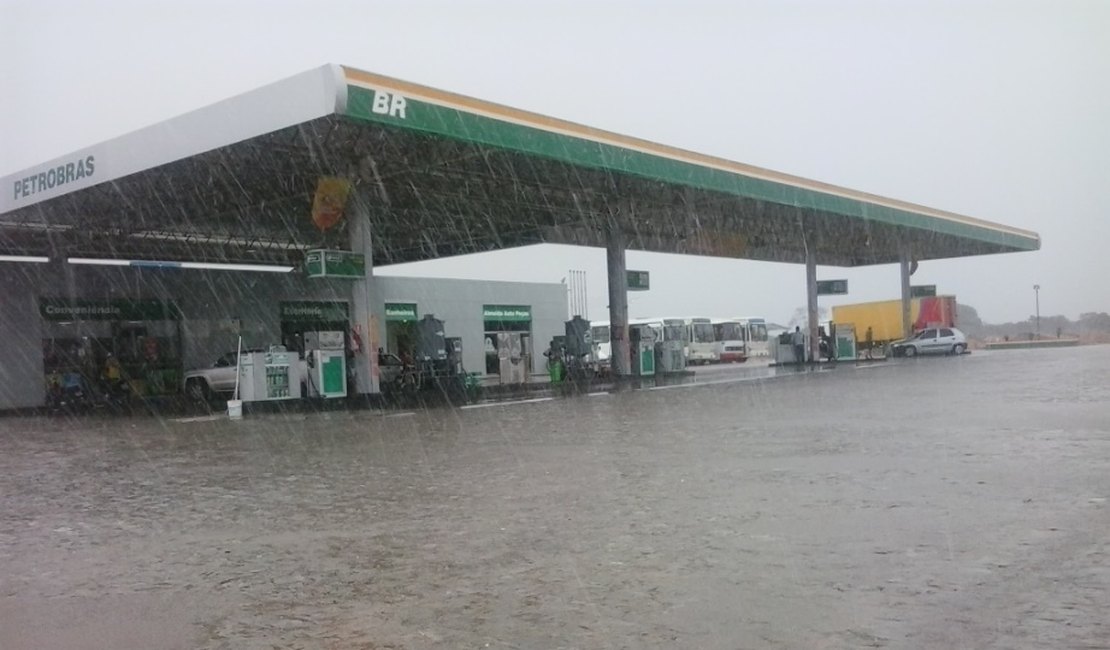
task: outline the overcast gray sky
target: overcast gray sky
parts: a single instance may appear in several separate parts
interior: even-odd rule
[[[1038,231],[1044,240],[1041,252],[923,263],[913,282],[930,283],[972,305],[989,321],[1022,320],[1033,312],[1033,283],[1041,284],[1041,314],[1110,310],[1110,144],[1110,3],[1097,1],[899,2],[768,1],[764,2],[284,2],[32,1],[0,0],[0,176],[324,63],[340,63],[676,146]],[[709,315],[762,315],[784,322],[804,300],[804,270],[798,266],[630,252],[629,267],[652,271],[652,291],[631,296],[632,315],[687,312]],[[437,261],[390,270],[395,273],[558,282],[572,268],[588,272],[592,318],[605,316],[604,252],[553,246]],[[892,298],[899,292],[896,266],[850,270],[821,267],[820,278],[848,277],[852,301]]]

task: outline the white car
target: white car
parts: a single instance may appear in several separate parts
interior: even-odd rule
[[[913,337],[894,343],[893,348],[894,356],[903,356],[910,357],[927,354],[963,354],[967,349],[967,340],[965,334],[955,328],[930,328],[921,331]]]

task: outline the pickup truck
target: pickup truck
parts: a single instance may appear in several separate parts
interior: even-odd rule
[[[184,386],[186,396],[197,401],[207,401],[217,396],[229,398],[234,391],[236,381],[237,359],[237,352],[229,352],[220,356],[210,367],[190,370],[184,374]],[[263,351],[262,350],[243,350],[244,353]]]
[[[234,391],[236,378],[236,352],[229,352],[220,356],[210,367],[191,370],[184,374],[184,386],[186,396],[197,401],[207,401],[217,397],[229,398]],[[379,370],[380,382],[383,387],[390,386],[397,381],[403,370],[403,363],[396,355],[390,354],[379,355]],[[307,376],[307,365],[305,360],[300,360],[302,377]],[[242,351],[245,353],[265,351],[251,349]]]

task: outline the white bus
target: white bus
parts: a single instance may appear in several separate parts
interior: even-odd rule
[[[680,341],[679,345],[685,350],[688,343],[686,336],[687,328],[685,319],[642,318],[629,320],[629,325],[649,325],[655,333],[656,341]],[[610,323],[606,321],[591,321],[591,330],[592,344],[600,371],[607,371],[611,368],[612,349]]]
[[[638,318],[629,320],[629,325],[648,325],[654,330],[657,342],[670,341],[681,341],[685,356],[689,354],[688,347],[690,342],[689,337],[689,330],[686,318]]]
[[[749,357],[759,357],[766,358],[770,356],[770,349],[768,338],[767,324],[764,318],[747,317],[733,319],[740,324],[745,337],[745,341]]]
[[[687,361],[692,364],[705,364],[718,362],[720,358],[712,321],[707,318],[686,318],[685,322],[687,329]]]
[[[712,321],[717,349],[718,360],[722,363],[733,363],[746,361],[748,355],[747,345],[745,339],[745,330],[738,320],[716,319]]]

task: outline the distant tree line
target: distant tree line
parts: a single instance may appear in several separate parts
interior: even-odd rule
[[[1103,312],[1090,312],[1081,314],[1077,320],[1073,321],[1062,315],[1040,317],[1039,332],[1041,337],[1047,338],[1064,337],[1078,338],[1091,341],[1110,341],[1110,314]],[[1023,321],[995,324],[984,323],[974,308],[968,305],[957,304],[957,322],[960,328],[972,338],[984,340],[1008,338],[1014,340],[1033,338],[1037,331],[1037,325],[1035,315]]]

